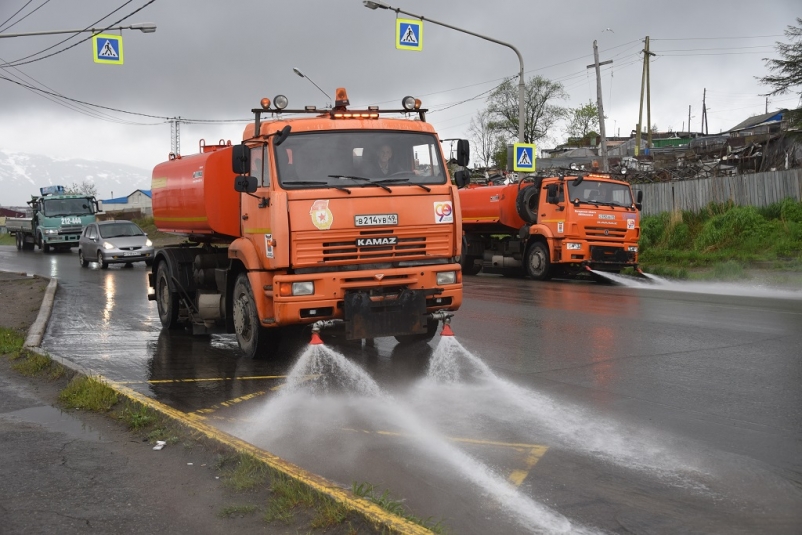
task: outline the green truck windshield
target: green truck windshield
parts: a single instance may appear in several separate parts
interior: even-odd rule
[[[86,198],[67,198],[63,199],[45,199],[41,202],[43,206],[42,211],[43,215],[50,217],[72,215],[90,215],[94,213],[92,202]]]

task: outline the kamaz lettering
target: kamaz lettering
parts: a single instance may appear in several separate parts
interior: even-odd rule
[[[395,245],[397,244],[397,237],[393,236],[388,237],[372,238],[360,238],[356,240],[356,246],[359,247],[384,246]]]

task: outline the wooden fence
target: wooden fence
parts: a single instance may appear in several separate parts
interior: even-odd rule
[[[633,184],[633,190],[643,190],[643,215],[654,215],[675,210],[696,212],[700,211],[711,202],[724,203],[731,201],[737,205],[746,206],[766,206],[789,197],[798,201],[802,199],[802,169],[787,170],[744,175],[715,177],[703,179],[676,181],[648,184]]]

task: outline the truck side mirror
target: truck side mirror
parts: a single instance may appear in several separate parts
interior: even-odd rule
[[[243,144],[233,145],[232,156],[232,171],[240,176],[250,172],[250,147]]]
[[[558,184],[550,184],[546,187],[547,193],[547,197],[546,202],[550,204],[558,204]]]
[[[635,207],[638,211],[642,211],[642,207],[643,191],[641,190],[637,190]]]
[[[235,178],[234,188],[236,192],[253,194],[257,189],[257,180],[254,176],[240,175]]]
[[[638,190],[637,193],[636,197],[636,201],[638,204],[642,203],[643,197],[643,190]]]
[[[455,181],[458,188],[462,188],[470,183],[470,172],[465,169],[462,169],[455,171],[454,176]]]
[[[458,139],[457,142],[457,156],[456,154],[457,165],[464,167],[468,167],[470,160],[470,145],[469,140],[465,139]]]

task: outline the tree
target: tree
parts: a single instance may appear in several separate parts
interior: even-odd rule
[[[554,100],[564,99],[568,96],[561,83],[553,82],[540,76],[534,76],[525,82],[524,93],[524,142],[529,143],[535,142],[546,137],[555,124],[567,114],[565,108],[553,104]],[[511,78],[501,84],[489,95],[487,110],[491,116],[495,130],[503,134],[508,139],[518,139],[519,108],[518,87]]]
[[[76,195],[97,196],[97,188],[95,184],[91,182],[84,180],[79,184],[75,182],[65,188],[66,194]]]
[[[571,138],[575,138],[582,139],[591,132],[596,130],[599,126],[598,106],[590,102],[588,104],[577,108],[572,108],[567,110],[568,124],[566,131],[567,135]]]
[[[489,111],[486,108],[478,113],[476,117],[472,118],[469,128],[469,132],[474,145],[477,159],[482,167],[489,167],[493,165],[493,156],[499,144],[503,144],[503,139],[500,139],[500,135]]]
[[[788,43],[777,42],[775,47],[782,59],[774,59],[764,58],[764,61],[771,72],[776,73],[759,78],[760,82],[773,88],[766,96],[771,96],[788,93],[793,87],[801,87],[798,93],[802,96],[802,18],[796,18],[798,26],[788,26],[784,33],[788,39],[796,42]]]

